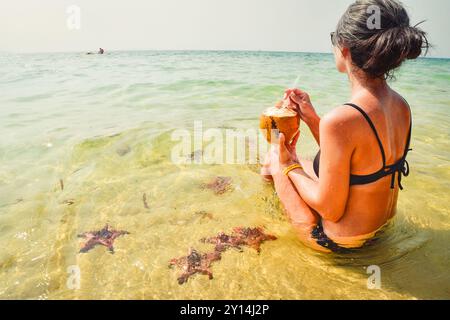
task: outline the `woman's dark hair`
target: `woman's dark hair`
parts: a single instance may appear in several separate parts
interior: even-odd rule
[[[369,78],[382,78],[387,79],[393,77],[393,71],[401,65],[406,59],[417,59],[425,48],[425,55],[430,45],[426,37],[426,33],[416,26],[411,26],[409,16],[402,4],[396,0],[358,0],[351,4],[338,23],[336,31],[333,37],[338,46],[349,48],[354,65],[364,71]],[[378,21],[376,16],[379,12]]]

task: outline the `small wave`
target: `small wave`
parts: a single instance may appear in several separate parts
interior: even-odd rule
[[[130,85],[126,88],[126,92],[129,93],[141,92],[141,90],[146,90],[151,89],[155,87],[155,83],[135,83]]]
[[[232,80],[181,80],[183,81],[178,81],[171,83],[166,84],[159,86],[159,90],[174,91],[196,87],[203,87],[206,89],[210,90],[215,87],[239,86],[240,86],[244,83],[238,81]]]
[[[99,86],[92,88],[89,92],[89,94],[109,93],[110,92],[121,88],[122,86],[118,84],[111,84],[109,85]]]
[[[10,101],[19,102],[28,102],[41,100],[46,99],[53,97],[53,94],[47,93],[49,94],[39,94],[27,96],[19,97],[13,99]]]

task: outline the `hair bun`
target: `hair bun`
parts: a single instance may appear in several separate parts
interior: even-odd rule
[[[429,44],[424,31],[416,27],[410,27],[405,28],[405,32],[408,39],[408,51],[406,57],[408,59],[415,59],[419,57],[425,48],[425,54],[426,56],[429,46]]]
[[[392,77],[393,71],[399,67],[405,60],[418,58],[422,53],[425,48],[425,55],[430,45],[426,37],[426,33],[416,26],[410,26],[410,19],[405,9],[401,3],[395,0],[358,0],[350,6],[339,22],[336,32],[339,44],[347,47],[350,51],[353,63],[370,77],[375,78],[383,77],[386,78]],[[368,6],[380,6],[382,29],[368,30],[367,26],[368,12]]]

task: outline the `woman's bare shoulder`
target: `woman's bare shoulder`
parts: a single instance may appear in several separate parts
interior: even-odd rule
[[[390,107],[392,111],[391,115],[393,120],[397,126],[400,125],[400,127],[405,128],[409,127],[411,121],[412,113],[410,106],[406,99],[400,94],[393,90],[392,95],[392,102]]]
[[[354,142],[358,141],[358,137],[362,135],[361,128],[365,127],[360,123],[364,120],[359,112],[353,108],[347,105],[341,105],[336,107],[322,117],[320,124],[320,131],[322,138],[334,136],[333,137],[343,141],[346,141],[349,148],[353,148]]]
[[[348,128],[352,129],[356,125],[358,125],[361,120],[361,115],[358,111],[351,107],[347,105],[341,105],[334,108],[322,117],[321,121],[321,125],[328,127],[331,126],[341,126],[345,125],[347,129]]]
[[[408,113],[412,112],[411,111],[410,105],[406,99],[399,93],[395,91],[392,91],[394,96],[395,100],[394,99],[396,106],[397,106],[401,108],[403,112]]]

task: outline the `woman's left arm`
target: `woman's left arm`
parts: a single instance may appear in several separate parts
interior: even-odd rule
[[[320,128],[321,144],[320,173],[320,178],[317,182],[312,179],[302,170],[298,169],[290,172],[289,177],[300,195],[306,203],[326,220],[337,222],[341,219],[344,214],[347,202],[349,192],[350,174],[350,167],[351,157],[354,149],[354,145],[350,136],[348,120],[336,109],[321,119]],[[289,165],[288,155],[292,154],[285,144],[280,143],[280,161],[281,167]]]

